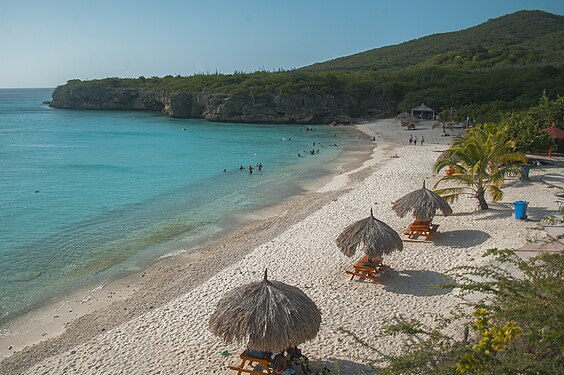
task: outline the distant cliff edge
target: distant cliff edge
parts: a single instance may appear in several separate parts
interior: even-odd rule
[[[124,78],[107,78],[88,81],[72,80],[56,88],[50,106],[58,108],[158,111],[174,117],[203,118],[212,121],[268,123],[350,123],[353,118],[393,116],[425,103],[446,118],[451,117],[453,107],[460,119],[471,118],[478,122],[499,121],[505,112],[521,110],[536,105],[543,93],[552,98],[563,94],[564,80],[564,17],[540,11],[521,11],[494,19],[464,30],[433,35],[391,46],[387,46],[289,71],[243,73],[179,76]]]
[[[129,110],[153,111],[180,118],[202,118],[210,121],[258,123],[350,123],[352,119],[349,114],[353,105],[353,100],[349,95],[343,94],[332,95],[328,94],[271,94],[258,97],[254,95],[227,96],[204,92],[194,93],[181,91],[172,93],[161,90],[131,87],[88,87],[71,81],[65,85],[57,87],[49,104],[51,107],[64,109]]]

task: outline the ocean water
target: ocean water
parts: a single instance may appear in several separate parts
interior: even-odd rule
[[[117,111],[87,111],[51,109],[41,103],[50,98],[52,89],[0,89],[0,323],[71,291],[96,285],[140,269],[174,249],[190,247],[229,228],[244,214],[302,192],[304,184],[329,173],[343,151],[358,144],[358,134],[350,128],[315,125],[316,131],[307,131],[300,125],[263,125],[216,123],[187,119],[175,119],[153,113]],[[253,175],[248,172],[248,165],[263,164],[262,172],[255,167]],[[307,150],[320,149],[318,154],[310,155]]]

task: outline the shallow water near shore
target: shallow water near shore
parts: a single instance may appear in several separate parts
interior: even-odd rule
[[[153,113],[56,110],[40,104],[50,98],[51,89],[0,90],[0,219],[0,324],[56,297],[87,286],[94,286],[138,270],[170,252],[186,249],[236,224],[240,216],[303,192],[308,184],[333,172],[343,152],[358,146],[358,133],[350,128],[317,125],[312,132],[299,125],[265,125],[210,123],[200,120],[174,119]],[[308,153],[311,149],[320,150],[315,156]],[[256,167],[251,175],[248,170],[249,164]],[[262,162],[262,172],[255,166]]]

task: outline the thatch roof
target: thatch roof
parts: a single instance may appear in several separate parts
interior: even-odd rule
[[[319,331],[321,320],[321,313],[315,304],[306,294],[296,287],[277,281],[267,280],[266,270],[263,280],[238,287],[228,292],[219,302],[209,321],[210,330],[216,335],[221,337],[226,343],[240,342],[255,350],[275,352],[284,350],[289,347],[296,346],[315,337]]]
[[[435,112],[434,110],[427,106],[423,103],[421,105],[413,108],[412,107],[412,111],[431,112]]]
[[[551,126],[551,127],[543,129],[541,130],[547,132],[552,138],[557,139],[564,139],[564,130],[563,130],[559,128],[554,125]]]
[[[403,243],[398,233],[392,228],[385,223],[375,218],[372,209],[369,217],[358,221],[346,227],[336,240],[338,246],[343,253],[348,257],[352,257],[358,249],[362,249],[366,255],[370,258],[382,257],[384,254],[388,254],[395,250],[403,250]]]
[[[406,119],[412,116],[411,115],[411,114],[407,112],[403,112],[399,114],[396,117],[400,119]]]
[[[440,210],[443,214],[445,216],[452,214],[452,209],[446,200],[437,194],[425,187],[425,182],[423,182],[423,186],[422,188],[412,192],[399,199],[393,204],[392,208],[400,217],[404,217],[407,213],[411,211],[416,219],[424,222],[431,221],[436,214],[437,210]]]

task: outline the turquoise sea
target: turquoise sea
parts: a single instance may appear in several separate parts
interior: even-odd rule
[[[202,120],[176,119],[154,113],[115,111],[58,110],[41,104],[51,97],[52,89],[0,89],[0,324],[65,293],[99,284],[137,270],[174,250],[189,247],[234,226],[243,214],[272,204],[302,192],[305,184],[330,173],[342,151],[359,144],[357,133],[349,128],[316,125],[312,132],[299,125],[265,125],[210,123]],[[321,150],[316,156],[308,154],[311,149]],[[254,173],[248,173],[248,165],[255,166]],[[255,167],[262,162],[263,171]]]

